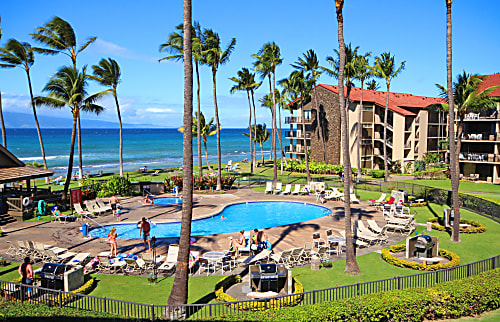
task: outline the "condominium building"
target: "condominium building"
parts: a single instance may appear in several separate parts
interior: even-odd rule
[[[500,110],[500,103],[497,103],[497,108],[483,111],[479,113],[469,113],[465,115],[461,149],[459,156],[460,171],[464,178],[468,178],[500,184],[500,119],[498,111]],[[479,90],[481,91],[487,88],[500,85],[500,74],[485,75],[485,79],[480,85]],[[500,97],[500,88],[497,88],[488,95],[495,97]]]
[[[422,159],[425,153],[430,152],[445,153],[440,149],[439,142],[447,137],[446,132],[446,119],[439,114],[427,108],[433,104],[442,103],[442,99],[430,97],[417,96],[403,93],[390,93],[389,100],[387,135],[387,152],[389,160],[399,160],[403,166],[418,159]],[[296,102],[290,104],[290,110],[291,116],[285,119],[285,123],[291,127],[284,133],[289,142],[286,151],[290,156],[302,158],[307,150],[311,151],[310,156],[318,161],[324,161],[323,148],[319,133],[321,128],[325,142],[327,162],[331,164],[341,164],[340,110],[338,103],[338,86],[319,84],[315,89],[311,99],[304,103],[305,132],[302,125],[302,106]],[[351,163],[354,168],[358,166],[357,140],[358,136],[357,124],[360,120],[362,126],[361,147],[361,167],[375,169],[383,168],[383,146],[384,114],[386,102],[386,91],[363,90],[363,106],[360,105],[361,95],[361,88],[352,88],[349,96],[350,102],[348,109]],[[316,96],[318,103],[316,108]]]

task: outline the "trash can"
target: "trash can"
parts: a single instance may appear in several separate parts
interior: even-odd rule
[[[83,237],[87,237],[88,233],[88,224],[84,222],[82,224],[82,233]]]

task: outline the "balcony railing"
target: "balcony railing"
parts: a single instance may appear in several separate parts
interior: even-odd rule
[[[490,153],[460,153],[459,156],[459,161],[463,162],[465,161],[486,162],[499,162],[500,160],[499,155],[497,155]]]
[[[483,120],[494,119],[498,119],[499,117],[498,113],[496,109],[492,109],[484,111],[483,111],[479,113],[470,113],[466,114],[464,120],[468,121],[469,120]],[[457,116],[456,117],[457,122],[459,120]]]
[[[303,139],[303,137],[302,132],[296,131],[285,131],[285,137],[288,138],[298,138]],[[310,139],[311,138],[311,134],[310,132],[306,132],[305,135],[306,139]]]
[[[295,117],[285,117],[285,124],[293,124],[302,123],[302,117],[298,116],[298,117],[293,116]],[[310,123],[312,122],[312,118],[304,118],[304,123]]]
[[[500,139],[500,135],[498,134],[486,132],[481,132],[483,133],[467,133],[462,135],[462,139],[465,140],[471,140],[486,141],[490,140],[491,141],[499,141]]]
[[[304,154],[305,152],[305,151],[304,147],[300,146],[285,146],[285,153],[289,153]],[[308,150],[310,150],[312,148],[308,146],[307,149]]]

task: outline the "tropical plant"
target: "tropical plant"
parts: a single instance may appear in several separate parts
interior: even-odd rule
[[[249,132],[254,132],[254,136],[253,138],[256,143],[259,143],[261,150],[262,160],[262,164],[264,164],[264,160],[263,145],[269,138],[270,137],[270,133],[267,129],[266,124],[258,124],[253,126],[256,128],[249,128]],[[242,133],[246,136],[250,137],[250,133]]]
[[[0,121],[2,136],[2,145],[6,148],[7,148],[6,133],[4,120],[3,115],[2,101],[1,94],[1,90],[0,92]],[[2,30],[0,26],[0,40],[2,37]],[[0,18],[0,23],[1,21],[1,16]]]
[[[220,125],[218,108],[217,97],[216,78],[216,74],[220,66],[226,64],[229,60],[229,58],[235,47],[236,39],[232,38],[230,42],[223,51],[221,47],[219,35],[212,30],[206,29],[203,31],[204,43],[202,54],[205,58],[206,64],[211,67],[212,72],[213,92],[215,112],[217,139],[217,153],[218,161],[217,182],[217,190],[221,190],[221,172],[222,168],[221,163],[221,154],[220,131]]]
[[[272,120],[273,133],[272,134],[272,148],[274,152],[273,159],[273,185],[277,184],[276,142],[277,133],[276,118],[276,99],[275,95],[276,91],[276,67],[280,65],[283,61],[279,46],[274,42],[271,42],[264,44],[257,54],[252,55],[256,60],[253,64],[256,71],[261,74],[262,78],[268,77],[269,81],[269,90],[273,97]],[[281,145],[281,137],[278,138]],[[283,150],[281,146],[282,156],[283,154]]]
[[[56,16],[43,26],[35,29],[35,33],[31,34],[32,39],[50,48],[33,48],[37,52],[46,55],[55,55],[61,53],[68,56],[71,59],[74,69],[77,70],[77,65],[76,60],[78,55],[91,44],[95,41],[97,37],[90,37],[79,49],[77,46],[76,35],[71,25],[66,21]],[[83,168],[81,135],[80,116],[78,112],[77,121],[78,145],[79,167],[78,176],[82,180]]]
[[[316,89],[316,82],[320,75],[321,75],[319,63],[316,53],[311,49],[304,54],[303,53],[304,58],[298,58],[298,61],[294,64],[291,65],[297,69],[302,70],[307,73],[309,73],[308,77],[311,81],[312,90],[314,93],[314,97],[315,107],[317,118],[320,142],[321,142],[323,151],[323,162],[328,163],[326,151],[325,141],[323,136],[324,134],[323,123],[322,118],[318,117],[320,113],[318,105],[318,99]]]
[[[181,229],[179,243],[179,249],[174,280],[172,288],[167,304],[171,305],[186,304],[188,297],[188,268],[190,252],[191,227],[193,200],[193,164],[192,131],[184,131],[183,136],[183,199],[181,223]],[[184,69],[184,128],[188,129],[192,127],[193,101],[193,77],[192,36],[191,32],[192,28],[192,15],[191,0],[183,0],[183,28],[184,37],[183,41]]]
[[[28,166],[30,166],[38,168],[42,168],[43,166],[44,165],[37,162],[38,161],[34,161],[32,162],[26,162],[25,164]]]
[[[252,126],[252,109],[253,91],[259,87],[261,83],[257,83],[255,80],[255,74],[250,72],[247,68],[242,68],[242,70],[237,72],[238,77],[233,77],[229,79],[236,83],[230,90],[230,93],[234,93],[238,91],[246,91],[248,100],[249,108],[249,123],[248,127],[251,128]],[[254,144],[254,141],[252,137],[252,133],[250,131],[250,151],[251,155],[250,172],[253,173],[253,168],[255,164],[253,148]],[[256,124],[256,120],[254,120],[254,124]]]
[[[96,104],[106,92],[100,92],[90,95],[87,93],[88,80],[88,76],[86,72],[86,67],[79,71],[73,67],[64,66],[54,75],[50,79],[42,91],[49,94],[44,97],[40,96],[34,97],[35,106],[47,106],[50,108],[60,109],[66,106],[70,109],[73,117],[73,121],[68,168],[62,197],[66,197],[68,190],[73,167],[74,147],[77,121],[80,111],[92,112],[98,114],[103,111],[103,107]]]
[[[130,181],[125,178],[126,177],[118,176],[113,176],[112,178],[107,181],[104,185],[103,189],[112,195],[114,194],[121,195],[125,196],[130,194],[131,185]]]
[[[379,89],[380,87],[378,83],[374,79],[368,82],[367,83],[367,89],[370,90],[375,90],[375,91]]]
[[[216,127],[213,123],[214,119],[213,116],[210,121],[206,123],[203,113],[201,113],[201,117],[197,117],[193,116],[192,135],[196,136],[200,135],[204,143],[205,155],[206,160],[209,171],[213,171],[209,163],[208,156],[207,147],[207,143],[208,137],[216,134]],[[184,132],[184,127],[180,127],[178,130],[182,133]],[[200,131],[198,131],[198,124],[200,124]]]
[[[194,61],[197,87],[197,113],[201,114],[200,88],[199,65],[204,63],[204,58],[201,53],[202,49],[202,43],[203,39],[200,25],[198,22],[194,22],[194,26],[191,30],[192,40],[191,38],[192,46],[192,56]],[[179,24],[176,28],[176,31],[169,35],[167,42],[160,45],[159,52],[169,52],[171,55],[159,59],[160,63],[163,60],[170,60],[179,61],[183,59],[183,24]],[[203,169],[202,165],[201,146],[201,136],[197,134],[198,164],[198,174],[201,178]],[[200,128],[201,124],[197,124],[198,128]]]
[[[90,77],[97,81],[104,86],[111,87],[108,91],[113,95],[115,102],[119,123],[120,130],[119,133],[120,140],[119,151],[120,173],[120,177],[123,177],[123,133],[121,116],[119,104],[117,94],[117,87],[121,80],[121,73],[120,68],[117,62],[111,58],[106,59],[102,59],[99,63],[99,65],[95,65],[92,67],[94,76]]]
[[[375,64],[372,68],[372,72],[374,76],[378,78],[385,79],[387,88],[386,93],[386,103],[384,115],[384,132],[383,139],[384,161],[384,168],[385,172],[384,181],[387,182],[389,176],[388,167],[387,142],[388,115],[389,101],[389,97],[391,80],[400,74],[400,72],[404,69],[406,61],[403,61],[399,67],[396,67],[395,58],[394,56],[391,56],[390,52],[385,52],[381,54],[381,56],[375,58]]]
[[[10,39],[3,48],[0,48],[0,67],[5,68],[11,68],[18,67],[26,71],[30,96],[31,104],[36,126],[38,136],[41,150],[44,168],[47,169],[46,159],[43,141],[39,123],[38,120],[35,106],[30,74],[30,70],[33,65],[35,60],[34,51],[30,44],[26,42],[22,43],[14,39]],[[5,140],[5,133],[2,134]],[[3,145],[6,145],[5,141]],[[2,121],[3,123],[3,116]]]
[[[345,45],[343,35],[343,10],[344,0],[335,0],[336,10],[338,25],[339,60],[338,86],[339,88],[339,102],[341,117],[341,126],[343,163],[345,171],[344,190],[344,210],[345,222],[346,240],[348,241],[346,244],[346,267],[345,272],[352,274],[359,274],[360,271],[356,260],[356,256],[354,250],[353,237],[351,221],[350,195],[350,191],[352,184],[352,178],[350,161],[348,127],[347,122],[346,103],[344,97],[344,82],[345,52]]]

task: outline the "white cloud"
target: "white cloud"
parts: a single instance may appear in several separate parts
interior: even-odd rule
[[[152,57],[144,55],[138,54],[126,48],[113,43],[98,38],[92,47],[96,51],[102,53],[109,56],[125,58],[157,63],[158,59],[156,57]]]
[[[145,110],[146,112],[155,113],[175,113],[176,111],[172,110],[174,109],[166,108],[146,108]]]

